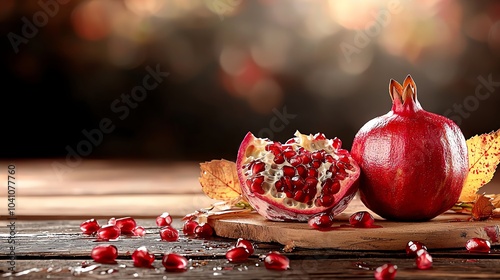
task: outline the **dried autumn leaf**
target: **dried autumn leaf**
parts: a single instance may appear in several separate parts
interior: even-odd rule
[[[485,195],[480,195],[475,202],[472,211],[471,216],[472,214],[472,220],[479,221],[485,220],[489,218],[493,215],[493,211],[495,208],[490,200],[490,198],[483,196]]]
[[[209,162],[200,163],[201,173],[199,181],[205,194],[212,199],[228,201],[229,200],[234,199],[240,196],[241,192],[235,163],[233,162],[222,159],[223,160],[213,160]]]
[[[477,191],[492,179],[497,166],[500,161],[500,128],[499,130],[489,133],[474,136],[467,140],[467,144],[469,157],[469,171],[461,194],[458,202],[471,202],[477,200]]]

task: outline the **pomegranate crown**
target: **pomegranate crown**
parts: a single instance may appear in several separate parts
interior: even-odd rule
[[[417,99],[417,90],[416,85],[410,74],[408,75],[404,81],[403,85],[402,85],[393,79],[390,80],[389,87],[389,91],[391,98],[393,102],[393,111],[405,111],[409,110],[414,111],[422,108],[421,107]]]

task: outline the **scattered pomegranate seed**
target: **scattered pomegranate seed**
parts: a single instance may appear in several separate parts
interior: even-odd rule
[[[417,257],[416,258],[416,262],[417,268],[423,270],[432,268],[433,262],[431,255],[424,249],[420,249],[420,250],[416,252]]]
[[[195,233],[197,237],[206,238],[213,236],[213,234],[214,232],[212,227],[207,223],[201,223],[195,228],[194,233]]]
[[[133,229],[137,226],[136,222],[133,218],[129,217],[124,217],[122,218],[116,219],[115,223],[118,228],[120,228],[121,234],[131,234],[133,233]]]
[[[331,213],[322,213],[320,214],[315,216],[310,219],[309,218],[308,224],[311,228],[316,229],[322,229],[331,227],[333,224],[333,217],[329,214]]]
[[[267,269],[276,270],[285,270],[289,269],[289,260],[287,257],[276,251],[272,251],[265,256],[264,262],[265,266]]]
[[[418,241],[409,241],[406,246],[406,252],[407,256],[414,257],[418,256],[417,255],[416,252],[422,249],[427,250],[427,247],[422,243]]]
[[[173,272],[179,272],[184,271],[187,269],[188,261],[186,258],[180,255],[173,253],[169,253],[171,254],[165,254],[162,259],[162,264],[165,268],[166,271]]]
[[[365,211],[360,211],[351,215],[349,219],[349,223],[353,226],[359,228],[368,228],[373,226],[374,222],[374,218],[369,212]]]
[[[80,228],[84,234],[90,235],[96,233],[100,228],[98,221],[92,218],[86,221],[85,221],[80,224]]]
[[[231,247],[226,253],[226,258],[231,262],[240,262],[248,260],[248,259],[250,255],[249,251],[246,248],[242,247]]]
[[[178,233],[177,229],[174,228],[170,226],[166,226],[160,229],[160,234],[161,240],[170,242],[177,241],[179,237],[179,233]]]
[[[199,225],[198,222],[197,222],[193,220],[188,220],[184,223],[183,228],[183,233],[186,235],[194,235],[195,233],[195,228]]]
[[[94,261],[100,263],[112,264],[116,263],[116,259],[118,255],[118,251],[116,247],[117,246],[107,244],[105,245],[98,245],[93,248],[91,252],[91,256]]]
[[[467,241],[465,245],[466,249],[470,252],[483,253],[489,253],[491,248],[491,245],[489,241],[485,239],[479,238],[472,238],[468,240]]]
[[[151,268],[152,264],[155,259],[154,254],[150,253],[149,252],[145,246],[141,246],[134,251],[132,255],[133,263],[135,267],[144,267]]]
[[[252,243],[248,240],[241,238],[239,238],[236,243],[236,247],[242,247],[246,249],[250,254],[250,255],[254,253],[254,247]]]
[[[163,212],[161,215],[156,218],[156,222],[157,226],[163,227],[164,226],[171,225],[172,221],[172,218],[168,212]]]
[[[121,233],[120,229],[115,225],[104,225],[106,226],[102,226],[97,232],[97,236],[98,240],[106,240],[115,239],[119,237]]]
[[[387,263],[375,269],[374,275],[375,279],[380,280],[385,280],[394,279],[396,275],[397,271],[397,266],[389,263]]]
[[[141,226],[139,226],[135,227],[132,231],[133,235],[142,237],[145,236],[146,233],[145,228]]]

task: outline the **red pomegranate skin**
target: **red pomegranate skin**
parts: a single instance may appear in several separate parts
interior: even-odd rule
[[[416,87],[411,76],[407,76],[403,86],[391,79],[389,88],[393,102],[392,110],[386,114],[375,118],[365,124],[356,135],[351,150],[351,154],[358,163],[361,169],[359,187],[360,197],[364,205],[385,219],[400,221],[424,221],[432,219],[450,209],[458,201],[468,170],[468,156],[465,138],[457,125],[446,117],[425,111],[418,102],[416,95]]]

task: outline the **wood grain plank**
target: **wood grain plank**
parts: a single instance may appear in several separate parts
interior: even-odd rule
[[[197,194],[202,193],[198,180],[200,171],[198,162],[176,162],[172,163],[148,161],[114,160],[83,160],[80,165],[72,168],[65,166],[64,172],[59,172],[54,169],[53,164],[63,164],[65,160],[55,159],[53,160],[26,160],[0,161],[0,166],[6,166],[12,163],[16,164],[18,194],[23,196],[88,195],[133,194]]]
[[[478,222],[459,222],[455,220],[464,220],[469,217],[465,215],[447,213],[439,216],[428,222],[412,223],[387,221],[376,215],[376,224],[383,228],[356,229],[352,228],[340,228],[340,224],[349,224],[348,220],[350,215],[356,211],[367,210],[356,198],[343,213],[336,217],[335,230],[327,231],[320,231],[312,229],[306,223],[288,222],[272,222],[255,213],[232,214],[210,217],[208,222],[213,226],[219,236],[233,238],[241,237],[261,242],[277,242],[284,245],[294,243],[296,247],[309,248],[328,248],[344,250],[403,250],[409,240],[421,241],[429,248],[439,249],[454,248],[463,248],[466,241],[473,236],[487,239],[496,245],[500,245],[500,219],[494,219]]]
[[[173,216],[183,216],[196,210],[204,207],[208,207],[215,201],[202,194],[149,194],[141,195],[105,195],[93,196],[87,195],[83,196],[30,196],[18,195],[16,199],[16,208],[15,213],[19,218],[26,217],[43,217],[46,219],[66,217],[110,217],[117,216],[155,217],[164,212],[168,212]],[[4,213],[7,213],[7,203],[1,203],[0,208],[1,217],[5,217]]]
[[[291,259],[290,264],[291,269],[286,271],[275,271],[267,270],[261,261],[253,257],[247,261],[240,263],[229,263],[224,259],[190,259],[187,272],[176,273],[166,272],[163,268],[159,259],[153,262],[154,268],[150,269],[134,267],[130,259],[119,259],[117,264],[97,264],[92,262],[90,258],[70,259],[50,259],[16,260],[16,273],[12,273],[5,267],[0,267],[0,277],[11,277],[18,279],[37,279],[50,278],[65,279],[77,277],[79,279],[94,279],[98,278],[115,279],[136,279],[140,278],[149,279],[195,279],[214,278],[237,279],[351,279],[373,279],[374,268],[389,262],[396,264],[398,268],[396,279],[436,279],[440,278],[453,279],[499,279],[500,267],[500,260],[460,260],[444,258],[434,258],[434,265],[432,269],[423,271],[415,268],[413,258],[402,259],[386,258],[375,258],[365,259],[361,261],[355,258],[337,258],[323,259],[311,257],[306,259]],[[82,261],[89,261],[91,265],[95,264],[96,268],[90,271],[81,271],[81,265]]]

